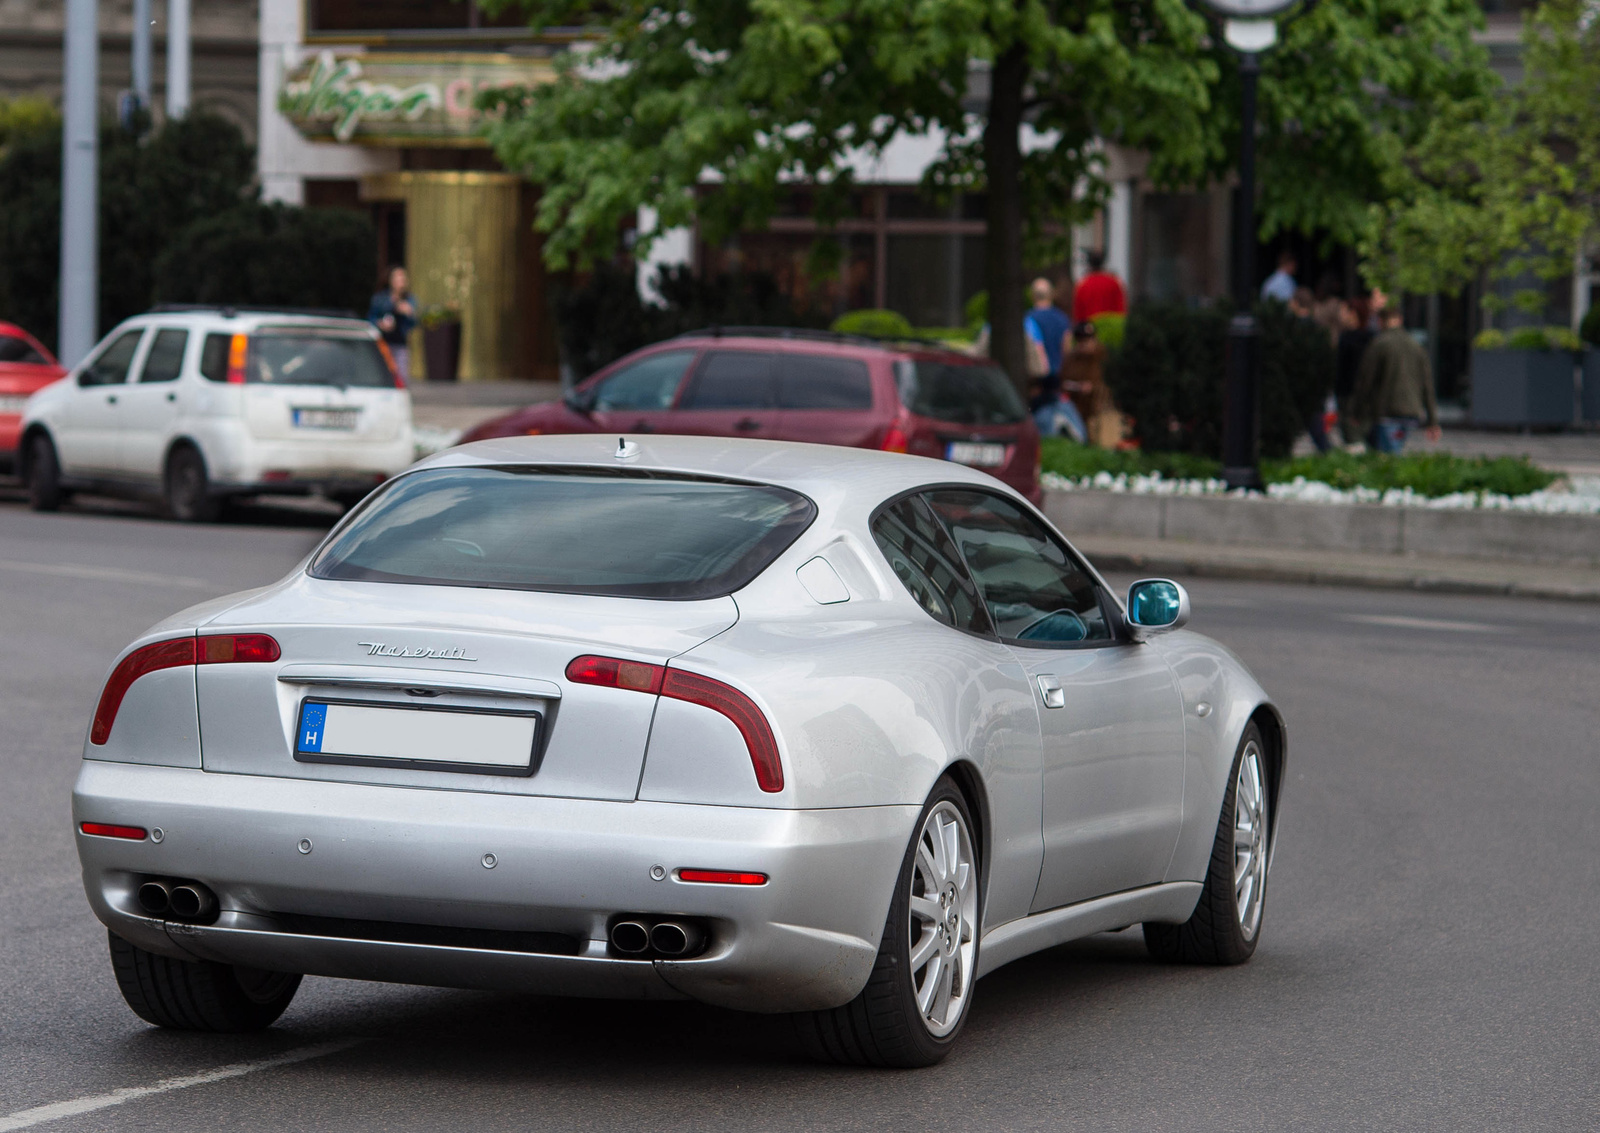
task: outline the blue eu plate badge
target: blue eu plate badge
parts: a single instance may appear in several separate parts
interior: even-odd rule
[[[318,703],[306,703],[303,707],[301,718],[299,740],[297,747],[299,751],[321,753],[328,706]]]

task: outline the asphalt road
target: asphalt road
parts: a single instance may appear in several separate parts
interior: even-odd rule
[[[85,727],[109,660],[131,636],[182,605],[279,577],[320,537],[317,517],[261,511],[223,527],[194,528],[142,518],[129,508],[39,517],[0,499],[0,854],[0,1130],[733,1129],[1437,1130],[1582,1129],[1600,1126],[1600,648],[1600,608],[1533,601],[1195,581],[1195,625],[1234,648],[1282,703],[1292,730],[1287,804],[1260,948],[1251,964],[1231,969],[1165,968],[1148,960],[1136,930],[1069,945],[1014,963],[982,981],[960,1049],[940,1068],[918,1072],[868,1072],[810,1065],[799,1056],[782,1021],[697,1007],[558,1000],[310,979],[280,1024],[264,1036],[210,1037],[153,1031],[125,1009],[110,975],[103,934],[81,893],[67,807]]]

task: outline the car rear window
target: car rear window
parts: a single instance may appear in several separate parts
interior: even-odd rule
[[[494,588],[656,599],[693,600],[723,596],[743,587],[789,546],[816,516],[815,505],[797,493],[776,487],[628,470],[510,466],[431,469],[399,478],[377,494],[316,556],[310,572],[316,578]]]
[[[245,368],[246,382],[304,386],[309,385],[352,387],[394,387],[395,379],[375,339],[363,333],[287,327],[260,329],[250,336]]]
[[[11,335],[0,334],[0,363],[46,364],[46,360],[27,340]]]
[[[812,410],[865,410],[872,408],[872,394],[869,370],[865,363],[852,359],[823,356],[785,355],[779,366],[779,407],[785,409]]]
[[[991,366],[920,360],[897,362],[896,379],[902,401],[913,414],[941,421],[963,424],[1017,424],[1027,416],[1026,407],[1014,385],[1002,370]]]

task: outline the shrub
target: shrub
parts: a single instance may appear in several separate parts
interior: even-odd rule
[[[1508,334],[1493,328],[1484,329],[1473,339],[1473,345],[1480,349],[1505,349],[1552,351],[1576,351],[1582,349],[1583,343],[1580,337],[1565,327],[1550,326],[1546,327],[1517,327]]]
[[[853,334],[879,338],[908,338],[914,333],[910,322],[897,311],[883,309],[862,309],[845,313],[834,320],[830,327],[832,331],[843,334]]]
[[[1485,328],[1475,336],[1472,343],[1474,348],[1486,350],[1503,349],[1507,346],[1507,338],[1504,332],[1495,328]]]
[[[1127,316],[1121,348],[1107,356],[1105,378],[1120,409],[1134,418],[1135,433],[1143,449],[1152,452],[1183,452],[1214,459],[1220,458],[1228,310],[1221,306],[1193,308],[1178,304],[1140,304]],[[1312,415],[1320,411],[1334,382],[1335,355],[1326,333],[1310,321],[1297,318],[1280,304],[1265,304],[1256,311],[1261,333],[1259,344],[1260,432],[1262,455],[1285,458]]]
[[[199,221],[184,229],[160,257],[156,271],[156,297],[164,301],[333,308],[364,313],[373,288],[372,266],[377,256],[372,222],[362,213],[341,209],[302,209],[280,204],[248,204]]]
[[[1105,312],[1094,316],[1090,321],[1094,326],[1098,340],[1103,343],[1108,351],[1119,350],[1125,338],[1126,315],[1112,312]]]

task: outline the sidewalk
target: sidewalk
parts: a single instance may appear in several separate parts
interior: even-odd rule
[[[417,382],[411,386],[414,424],[420,427],[448,431],[463,431],[485,420],[526,405],[553,400],[560,396],[560,383],[525,381],[470,381],[450,383]]]
[[[1488,430],[1445,424],[1440,442],[1433,446],[1419,436],[1407,445],[1406,453],[1414,455],[1442,451],[1465,457],[1526,456],[1537,466],[1575,476],[1600,476],[1600,431],[1527,433],[1510,430]],[[1309,455],[1315,450],[1308,437],[1303,436],[1295,443],[1294,456]]]
[[[1600,569],[1538,565],[1431,555],[1401,555],[1283,548],[1209,545],[1166,539],[1146,539],[1109,535],[1087,535],[1073,538],[1073,543],[1102,571],[1154,575],[1193,576],[1460,593],[1600,601]]]

